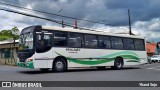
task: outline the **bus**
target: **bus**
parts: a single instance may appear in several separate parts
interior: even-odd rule
[[[33,68],[37,69],[37,68],[43,71],[47,71],[50,69],[57,72],[63,72],[71,68],[93,67],[95,67],[98,69],[103,69],[107,67],[110,67],[117,70],[121,69],[125,66],[136,65],[144,64],[147,63],[147,56],[145,48],[145,38],[140,36],[126,35],[107,33],[108,32],[89,30],[84,30],[68,28],[53,27],[47,26],[31,26],[23,29],[20,34],[18,53],[18,55],[17,66],[27,68]]]

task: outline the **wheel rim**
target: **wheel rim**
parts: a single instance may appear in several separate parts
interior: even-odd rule
[[[57,61],[55,65],[56,65],[57,70],[59,70],[63,69],[63,65],[64,67],[63,62],[59,61]]]
[[[116,65],[116,66],[120,68],[122,65],[121,61],[119,60],[117,60]]]

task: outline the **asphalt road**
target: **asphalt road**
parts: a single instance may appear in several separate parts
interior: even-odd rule
[[[127,67],[121,70],[113,70],[109,68],[107,68],[104,70],[98,70],[94,68],[73,69],[66,71],[68,72],[58,73],[50,71],[48,72],[43,72],[37,69],[31,69],[23,68],[15,66],[10,66],[0,65],[0,81],[160,81],[160,63],[155,63],[157,64],[148,64],[139,66]],[[75,90],[80,90],[84,89],[91,90],[95,89],[102,90],[100,89],[106,90],[106,88],[69,88],[68,90],[72,89]],[[146,88],[145,88],[141,88],[141,90],[151,90]],[[55,88],[60,90],[62,89],[66,90],[66,88]],[[120,88],[118,89],[113,89],[115,90],[119,90]],[[121,88],[124,90],[127,90],[123,88]],[[107,87],[110,89],[112,88]],[[131,87],[130,90],[132,90]],[[135,89],[136,88],[132,89],[135,90]],[[160,88],[156,89],[159,90],[159,89]]]
[[[109,68],[107,68],[104,70],[98,70],[94,68],[72,69],[66,72],[60,73],[53,72],[51,71],[47,72],[43,72],[37,69],[28,69],[14,66],[10,66],[0,65],[0,81],[160,81],[160,63],[155,63],[157,64],[148,64],[139,66],[129,67],[125,67],[124,69],[120,70],[113,70]]]

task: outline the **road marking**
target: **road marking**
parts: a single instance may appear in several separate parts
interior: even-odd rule
[[[6,71],[4,70],[11,70],[9,69],[5,69],[1,68],[0,70]]]
[[[160,69],[149,69],[152,70],[160,70]]]
[[[144,64],[146,65],[142,65],[145,66],[150,66],[154,64]]]
[[[154,63],[156,64],[146,64],[141,66],[159,66],[160,64],[158,63]]]
[[[152,69],[155,70],[160,70],[160,69]]]
[[[151,69],[155,68],[160,67],[160,66],[154,66],[156,67],[151,67],[147,69]]]
[[[155,67],[146,68],[144,69],[155,70],[160,70],[160,69],[158,69],[160,66],[153,66]]]

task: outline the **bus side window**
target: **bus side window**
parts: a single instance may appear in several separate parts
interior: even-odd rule
[[[114,49],[123,49],[123,45],[122,38],[118,37],[111,37],[112,47]]]
[[[85,47],[88,48],[97,48],[98,44],[98,40],[96,35],[85,35]]]
[[[130,38],[123,38],[124,49],[127,50],[134,50],[134,40]]]
[[[55,33],[54,31],[54,46],[67,46],[67,32],[60,32],[56,31]]]
[[[111,48],[111,46],[110,37],[106,36],[99,36],[99,40],[98,47],[101,48],[107,48],[107,49]]]
[[[140,39],[134,39],[135,49],[136,50],[144,51],[145,49],[144,40]]]
[[[71,47],[78,47],[76,48],[81,47],[82,47],[83,37],[83,35],[78,33],[69,33],[69,37],[68,46]]]

